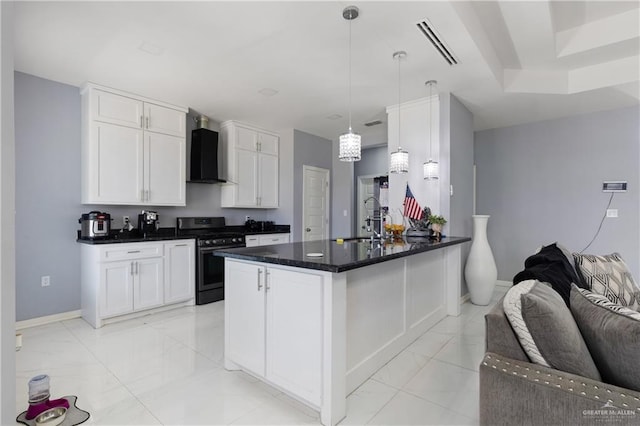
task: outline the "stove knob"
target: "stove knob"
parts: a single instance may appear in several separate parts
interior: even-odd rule
[[[215,239],[211,241],[214,245],[219,243],[219,240]]]
[[[205,245],[211,245],[212,241],[210,240],[205,240]]]
[[[238,239],[236,238],[232,238],[232,242],[234,243],[237,242]]]

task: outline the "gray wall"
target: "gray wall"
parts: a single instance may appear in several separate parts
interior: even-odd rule
[[[79,202],[80,186],[80,99],[77,87],[57,83],[16,72],[15,77],[16,184],[16,228],[17,284],[16,288],[17,320],[25,319],[79,309],[80,304],[79,277],[79,251],[75,238],[78,216],[83,209]],[[41,288],[40,277],[45,275],[51,276],[51,286]]]
[[[312,166],[332,170],[332,143],[330,140],[297,130],[294,130],[293,181],[293,221],[291,230],[292,241],[302,241],[303,191],[303,165]],[[330,178],[333,186],[336,186],[330,171]]]
[[[606,218],[599,236],[586,253],[605,254],[617,251],[622,255],[635,277],[640,277],[639,219],[640,215],[639,184],[640,107],[633,107],[499,129],[476,132],[475,137],[475,160],[477,171],[477,213],[491,215],[488,225],[488,237],[497,263],[499,280],[509,280],[523,268],[523,262],[539,246],[557,241],[573,252],[582,250],[593,237],[604,214],[610,194],[601,192],[602,180],[627,180],[629,189],[626,193],[616,194],[610,208],[619,209],[619,218]]]
[[[447,234],[454,236],[472,237],[473,193],[473,172],[474,150],[473,115],[455,96],[450,95],[448,105],[450,121],[449,131],[450,143],[450,183],[453,187],[453,194],[450,198],[450,216],[448,220]],[[462,262],[461,269],[463,268],[470,248],[470,242],[462,245]],[[465,295],[468,291],[463,273],[461,273],[462,281],[461,294]]]
[[[16,246],[16,307],[14,319],[23,320],[80,309],[80,279],[79,246],[75,241],[78,225],[77,220],[84,211],[97,210],[109,212],[113,219],[113,228],[122,227],[122,215],[128,215],[136,223],[140,207],[126,206],[80,205],[80,123],[81,117],[79,88],[17,72],[15,76],[16,169],[16,233],[19,237]],[[225,216],[229,225],[242,225],[247,214],[257,220],[269,219],[278,210],[250,209],[221,209],[220,204],[220,185],[187,184],[186,207],[157,207],[162,227],[174,227],[177,216]],[[42,275],[51,276],[51,286],[42,288],[39,282]],[[194,127],[193,120],[187,119],[188,130]],[[286,201],[289,194],[281,192],[280,199]],[[187,147],[190,147],[190,130],[187,134]],[[217,123],[211,123],[210,128],[217,129]],[[12,311],[3,307],[3,313]],[[3,203],[3,208],[11,205]]]
[[[14,128],[14,88],[13,23],[14,9],[13,2],[0,2],[0,146],[0,324],[1,329],[0,352],[0,424],[15,424],[15,344],[14,334],[15,330],[15,151]]]

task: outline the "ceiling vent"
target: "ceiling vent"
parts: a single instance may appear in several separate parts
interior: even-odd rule
[[[375,126],[383,123],[381,122],[383,121],[377,120],[369,122],[363,124],[368,127],[370,127]]]
[[[422,33],[432,44],[438,52],[445,60],[448,64],[452,66],[458,64],[457,60],[454,56],[450,48],[449,49],[442,39],[438,34],[431,23],[426,19],[424,19],[416,24],[419,29]]]

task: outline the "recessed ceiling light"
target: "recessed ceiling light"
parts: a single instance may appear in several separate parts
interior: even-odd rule
[[[330,120],[336,120],[342,118],[342,115],[338,114],[333,114],[327,117],[326,118]]]
[[[270,97],[275,95],[280,92],[277,91],[277,90],[270,88],[264,88],[260,90],[257,92],[263,95],[263,96]]]
[[[165,50],[166,49],[162,47],[148,42],[143,42],[139,47],[138,49],[142,51],[150,54],[156,56],[160,56]]]

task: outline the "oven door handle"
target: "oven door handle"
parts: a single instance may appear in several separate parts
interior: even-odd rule
[[[199,247],[198,250],[200,254],[203,254],[230,248],[237,248],[246,247],[243,245],[230,245],[232,246],[218,247],[211,247],[205,248]]]

